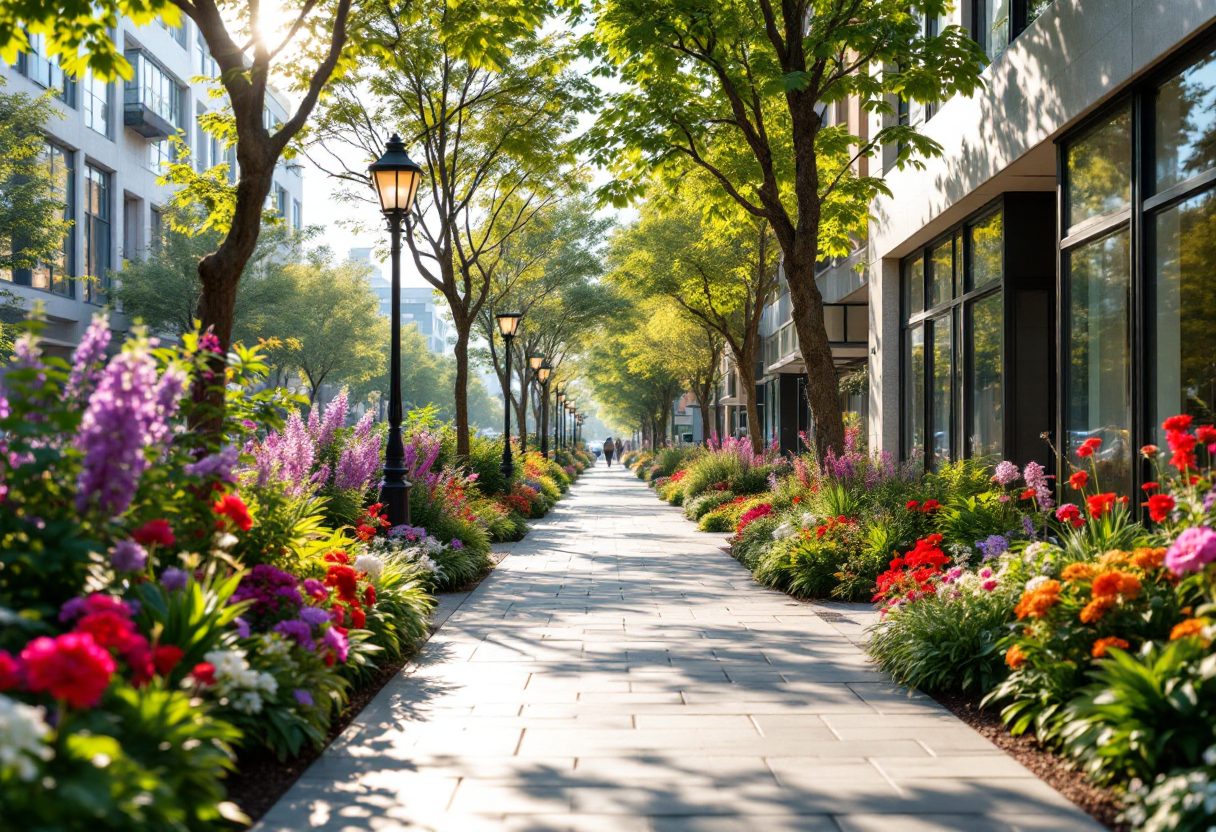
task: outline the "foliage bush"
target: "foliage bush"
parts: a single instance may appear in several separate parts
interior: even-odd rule
[[[694,497],[690,500],[685,500],[683,504],[685,514],[690,520],[699,521],[703,516],[725,504],[729,503],[737,497],[732,491],[709,491]]]

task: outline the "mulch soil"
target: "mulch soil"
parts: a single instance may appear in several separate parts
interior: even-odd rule
[[[1070,767],[1066,759],[1043,746],[1033,737],[1027,734],[1014,736],[1005,729],[996,710],[980,708],[976,698],[959,694],[938,694],[933,697],[957,717],[988,739],[1093,818],[1115,832],[1127,832],[1131,827],[1115,822],[1122,807],[1120,800],[1113,791],[1096,786],[1087,780],[1080,771]]]
[[[398,661],[380,668],[368,684],[353,691],[345,710],[333,720],[323,748],[317,749],[307,748],[294,758],[282,763],[271,751],[260,748],[242,750],[238,757],[237,769],[226,781],[228,799],[236,804],[256,823],[291,787],[307,769],[375,697],[385,685],[417,656],[416,650]],[[505,557],[506,553],[493,553],[493,565],[468,584],[451,592],[456,593],[469,592],[476,588]],[[433,635],[438,628],[432,627],[428,636]]]

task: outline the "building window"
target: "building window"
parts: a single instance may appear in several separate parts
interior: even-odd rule
[[[1094,221],[1113,216],[1130,208],[1131,193],[1131,108],[1123,108],[1103,119],[1088,132],[1068,144],[1066,153],[1067,181],[1065,192],[1065,227],[1069,235]]]
[[[95,279],[89,282],[86,291],[86,300],[97,303],[104,302],[104,291],[110,287],[111,249],[111,217],[110,174],[86,164],[84,225],[85,229],[85,275]]]
[[[946,238],[931,244],[903,263],[903,403],[902,454],[905,459],[923,459],[932,466],[967,456],[988,459],[1000,456],[1004,450],[1004,279],[1004,210],[990,211],[952,231]]]
[[[990,61],[996,59],[1020,33],[1030,26],[1055,0],[973,0],[972,11],[972,37],[986,52]]]
[[[57,56],[53,57],[48,54],[45,35],[26,33],[30,49],[19,56],[18,70],[36,84],[54,92],[67,106],[75,107],[76,82],[63,72]]]
[[[197,30],[196,41],[198,58],[197,71],[198,75],[210,79],[218,77],[219,73],[216,63],[211,54],[208,46],[201,30]]]
[[[154,207],[150,209],[150,246],[153,251],[160,249],[164,232],[162,210]]]
[[[210,138],[203,126],[203,118],[206,114],[206,109],[203,105],[198,104],[195,125],[196,137],[194,154],[195,168],[197,172],[204,172],[211,166],[210,157],[208,152],[211,144]]]
[[[135,65],[135,79],[126,83],[126,100],[130,103],[140,103],[170,123],[174,128],[182,129],[185,120],[183,108],[185,93],[183,86],[171,75],[140,50],[127,51],[126,57]]]
[[[286,189],[276,184],[275,189],[275,211],[281,219],[288,220],[289,214],[288,215],[290,201]]]
[[[74,295],[74,286],[71,277],[71,258],[74,247],[74,230],[69,228],[61,242],[59,251],[49,260],[40,262],[30,268],[17,269],[12,275],[3,275],[6,280],[11,279],[14,283],[69,296]],[[55,145],[47,143],[43,161],[48,167],[53,183],[56,199],[64,204],[64,209],[55,212],[57,220],[74,220],[74,176],[71,153]]]
[[[181,26],[169,26],[162,18],[158,17],[157,22],[163,29],[167,31],[175,42],[179,44],[182,48],[186,48],[188,42],[184,19]]]
[[[302,230],[302,207],[299,200],[293,200],[292,207],[292,226],[297,232]]]
[[[87,127],[104,136],[110,137],[110,127],[109,84],[95,77],[90,69],[86,73],[81,85],[81,93],[83,102],[84,122]]]

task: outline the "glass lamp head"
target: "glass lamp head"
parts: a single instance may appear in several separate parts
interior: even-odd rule
[[[530,368],[534,371],[538,371],[544,361],[544,356],[538,353],[531,353],[528,359]]]
[[[543,384],[548,382],[552,369],[548,362],[544,360],[537,370],[537,374],[539,381]]]
[[[383,213],[387,215],[393,215],[409,211],[414,201],[422,176],[422,168],[410,159],[406,153],[404,144],[395,132],[388,142],[383,155],[369,167],[369,173]]]
[[[506,338],[511,338],[516,334],[522,314],[519,312],[503,312],[496,315],[498,326],[502,335]]]

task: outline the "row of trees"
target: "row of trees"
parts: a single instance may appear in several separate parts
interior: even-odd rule
[[[210,120],[209,127],[235,149],[240,176],[231,188],[222,174],[176,166],[170,176],[182,186],[180,202],[205,205],[208,227],[221,231],[218,246],[199,261],[201,318],[226,344],[234,333],[239,281],[256,249],[262,210],[278,159],[293,152],[310,116],[317,116],[307,147],[351,184],[350,200],[367,200],[365,164],[379,155],[385,135],[399,130],[427,167],[427,178],[407,239],[416,267],[450,305],[456,334],[455,403],[459,453],[468,453],[469,342],[514,237],[583,182],[578,159],[587,157],[613,174],[598,196],[621,205],[647,193],[671,194],[694,170],[707,176],[714,203],[735,207],[766,229],[767,245],[780,252],[810,383],[808,395],[820,453],[844,440],[837,385],[814,268],[819,257],[847,255],[867,227],[869,202],[885,188],[860,162],[885,147],[895,149],[899,166],[941,149],[894,114],[897,99],[933,102],[976,90],[985,55],[961,28],[925,25],[947,12],[947,0],[731,0],[706,4],[700,0],[407,0],[398,4],[335,0],[288,0],[283,30],[269,32],[257,0],[0,0],[0,56],[11,62],[30,33],[46,34],[49,53],[62,55],[67,71],[129,76],[130,69],[110,34],[120,12],[136,21],[193,19],[216,61],[231,114]],[[298,110],[282,125],[267,127],[262,116],[271,76],[285,78],[300,95]],[[862,130],[828,123],[826,110],[847,101],[860,110]],[[615,79],[605,95],[571,65],[576,56],[591,62],[594,73]],[[580,112],[597,112],[593,128],[571,142]],[[554,26],[559,13],[588,26]]]

